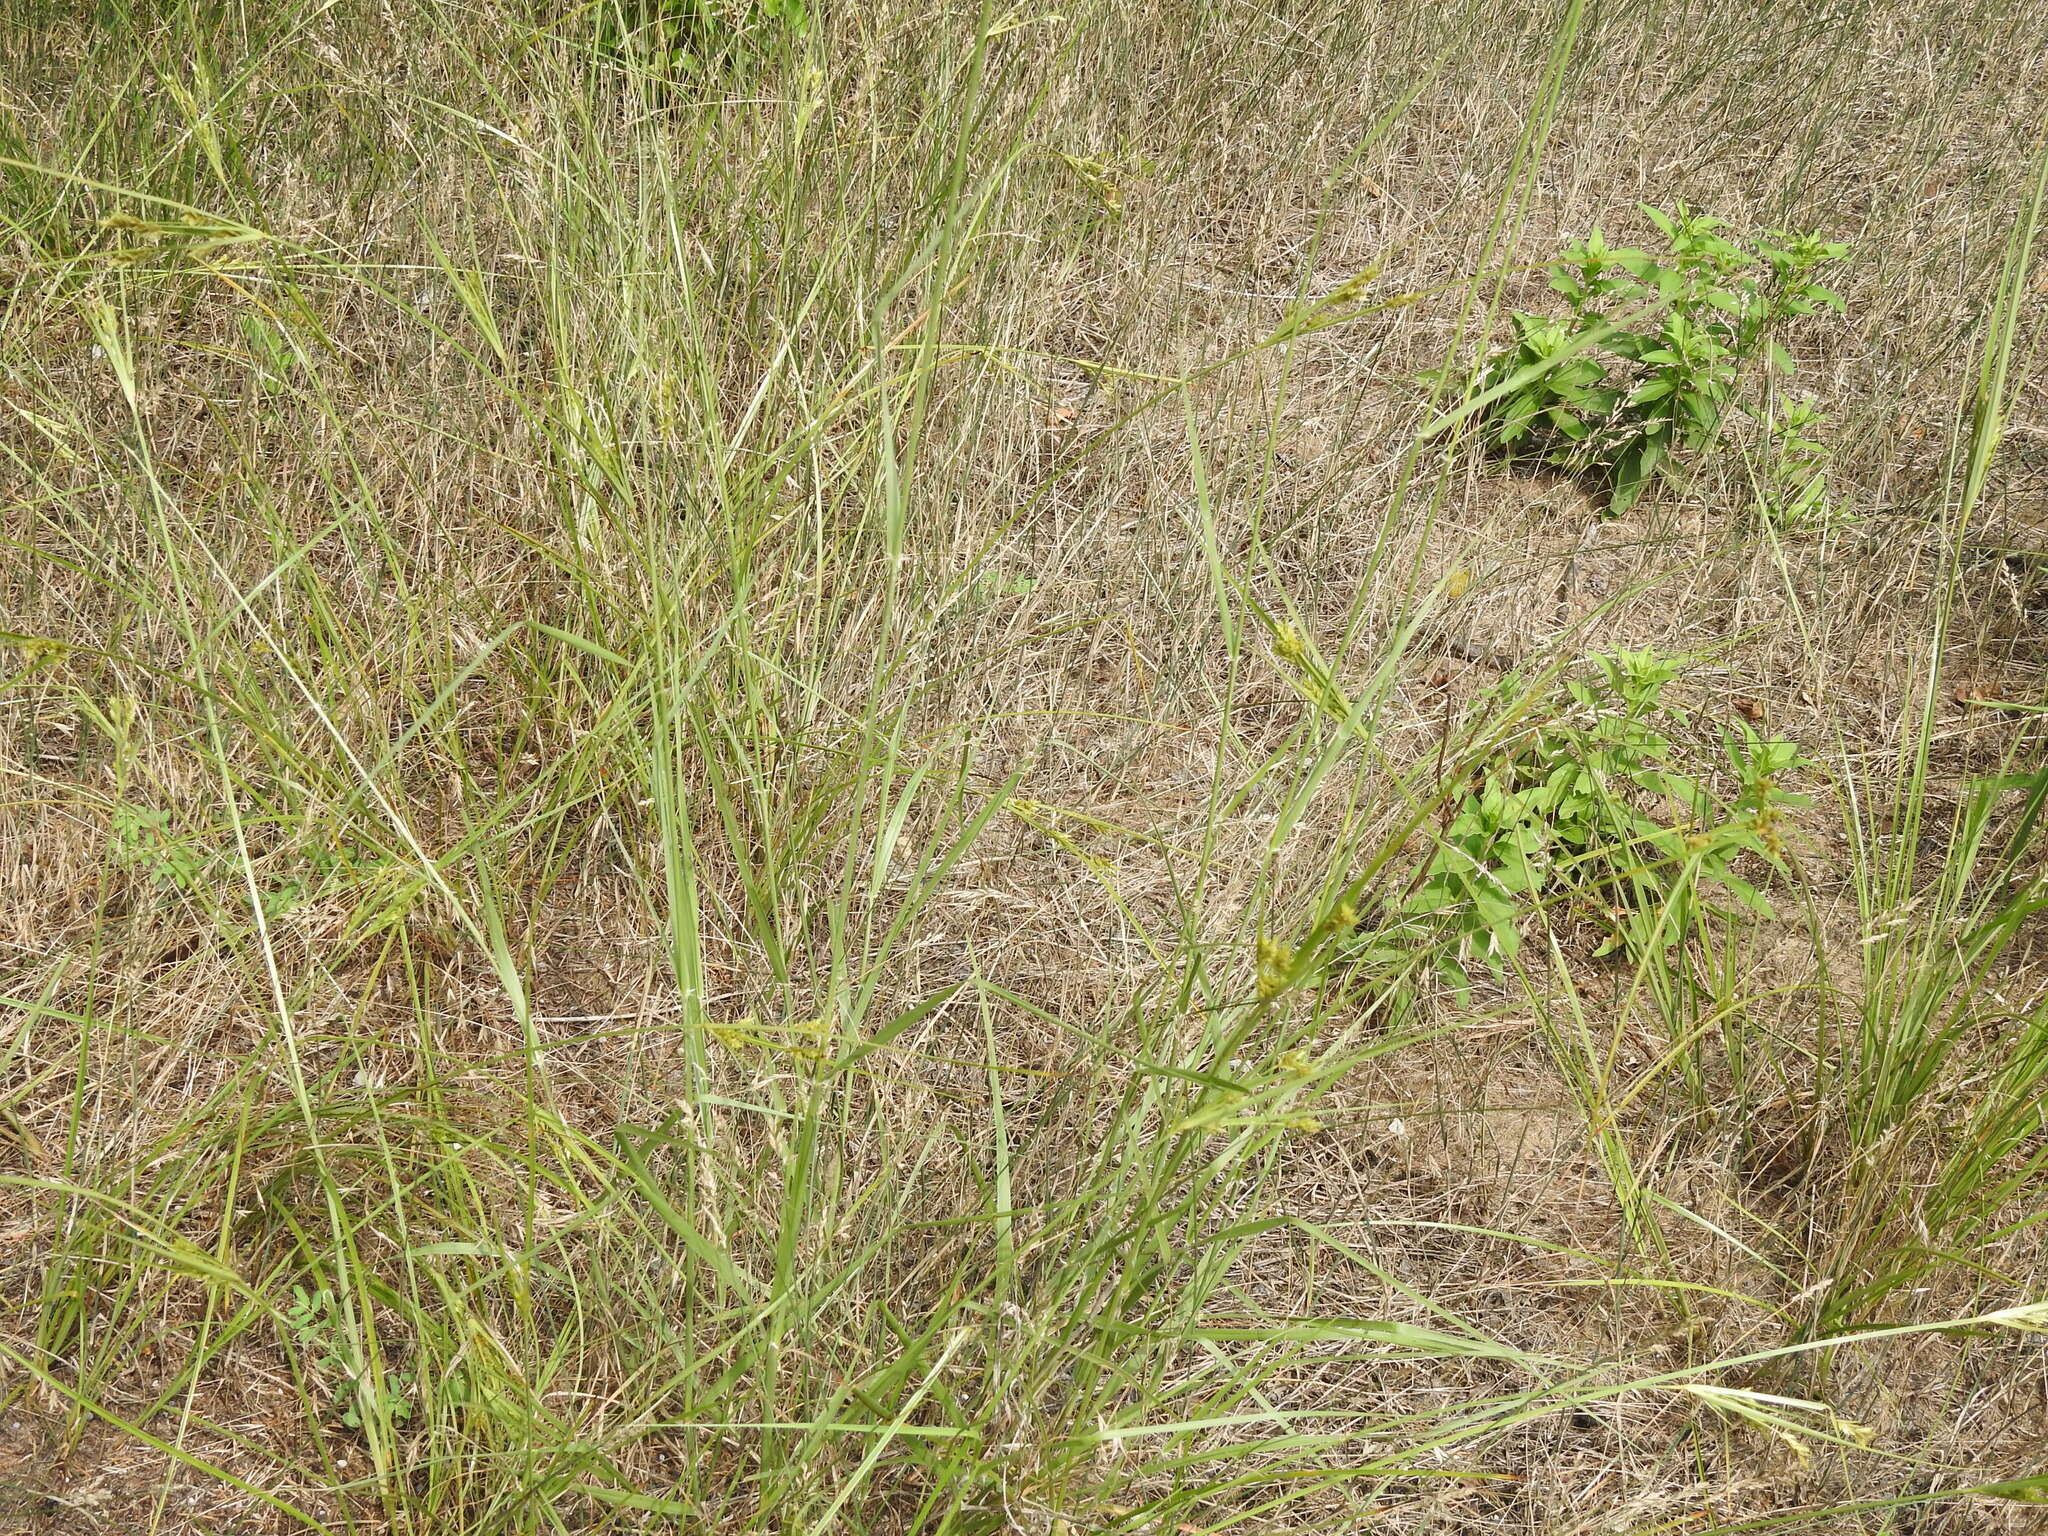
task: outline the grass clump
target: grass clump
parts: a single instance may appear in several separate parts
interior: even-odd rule
[[[2035,594],[2027,550],[2042,164],[2007,126],[2036,115],[2048,28],[1988,4],[1938,18],[1882,0],[1829,22],[1686,5],[959,8],[946,6],[12,4],[0,33],[0,1376],[0,1524],[244,1536],[536,1536],[649,1530],[868,1536],[1326,1531],[2025,1530],[2039,1478],[2043,1034]],[[1657,255],[1573,246],[1561,331],[1470,395],[1410,381],[1501,328],[1530,256],[1684,197]],[[1855,231],[1854,260],[1823,240],[1735,238],[1774,227]]]

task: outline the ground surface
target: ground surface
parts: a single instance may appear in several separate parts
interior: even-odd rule
[[[2048,1386],[2039,1314],[1990,1315],[2048,1299],[2040,1229],[2048,1027],[2025,785],[1973,819],[1974,783],[2033,771],[2048,609],[2048,266],[2025,245],[2048,105],[2048,13],[1870,4],[1800,15],[1746,6],[1109,6],[1062,15],[884,7],[816,15],[400,5],[0,5],[0,630],[0,1531],[1498,1532],[2038,1531]],[[1799,382],[1825,409],[1832,517],[1796,527],[1758,513],[1761,443],[1746,426],[1619,516],[1599,478],[1504,461],[1444,419],[1513,308],[1556,310],[1541,264],[1588,230],[1653,242],[1641,204],[1689,203],[1747,232],[1790,226],[1843,239],[1842,308],[1787,331]],[[1705,918],[1671,949],[1612,951],[1602,903],[1553,889],[1520,908],[1518,963],[1453,977],[1456,942],[1402,914],[1462,791],[1601,654],[1673,656],[1671,753],[1724,794],[1731,730],[1800,746],[1779,868],[1745,855],[1771,911]]]

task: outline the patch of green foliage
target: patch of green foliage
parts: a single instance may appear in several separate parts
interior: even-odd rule
[[[1549,264],[1550,285],[1566,302],[1564,318],[1517,311],[1511,317],[1516,341],[1489,361],[1483,390],[1500,393],[1487,411],[1485,431],[1492,446],[1604,480],[1614,516],[1626,512],[1656,478],[1677,479],[1684,456],[1715,444],[1752,364],[1761,363],[1776,377],[1790,377],[1795,363],[1777,337],[1789,321],[1843,307],[1840,297],[1815,279],[1816,270],[1847,255],[1846,244],[1778,231],[1748,242],[1729,237],[1724,221],[1680,205],[1673,214],[1645,205],[1642,211],[1666,237],[1662,255],[1607,244],[1598,228]]]
[[[183,893],[191,891],[197,884],[204,867],[204,857],[194,845],[176,831],[169,811],[124,802],[114,808],[110,825],[110,845],[119,864],[138,871],[156,886]]]
[[[312,1290],[295,1285],[282,1317],[310,1371],[333,1402],[343,1426],[359,1429],[368,1421],[397,1422],[411,1418],[416,1382],[410,1372],[372,1369],[333,1291],[324,1287]]]
[[[1566,680],[1549,716],[1484,763],[1448,805],[1446,823],[1405,904],[1408,914],[1448,923],[1458,953],[1445,966],[1463,980],[1462,959],[1476,958],[1495,970],[1512,960],[1520,945],[1519,925],[1534,902],[1559,896],[1612,930],[1601,951],[1667,949],[1689,932],[1710,892],[1762,916],[1771,911],[1761,893],[1736,870],[1745,852],[1783,868],[1782,814],[1807,802],[1783,787],[1783,776],[1807,765],[1795,745],[1765,739],[1746,727],[1722,737],[1722,754],[1737,791],[1720,798],[1705,779],[1683,770],[1671,732],[1685,712],[1664,695],[1684,663],[1649,651],[1621,651],[1590,657],[1585,676]]]
[[[1768,448],[1759,475],[1755,514],[1788,531],[1815,529],[1838,521],[1839,510],[1831,493],[1828,473],[1831,451],[1818,435],[1826,420],[1811,397],[1792,397],[1780,401],[1762,418]]]
[[[624,59],[667,79],[683,79],[705,75],[761,48],[772,39],[802,36],[809,28],[809,14],[804,0],[611,0],[598,11],[598,47],[607,56]]]

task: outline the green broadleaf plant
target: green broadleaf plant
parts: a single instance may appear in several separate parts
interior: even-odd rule
[[[1461,960],[1470,956],[1495,969],[1512,960],[1519,948],[1518,926],[1534,901],[1561,896],[1612,930],[1601,952],[1622,949],[1638,954],[1677,943],[1693,926],[1709,891],[1756,915],[1770,915],[1766,899],[1735,867],[1745,852],[1783,868],[1782,814],[1807,802],[1783,788],[1782,778],[1805,765],[1796,745],[1764,739],[1749,728],[1723,735],[1723,753],[1738,790],[1725,798],[1681,767],[1669,732],[1684,712],[1663,695],[1684,664],[1651,651],[1622,650],[1589,658],[1588,675],[1568,680],[1547,719],[1482,765],[1452,806],[1443,833],[1405,904],[1408,915],[1446,921],[1460,954],[1445,966],[1462,978]]]
[[[1516,341],[1490,359],[1482,389],[1503,391],[1485,415],[1485,433],[1493,447],[1601,479],[1609,486],[1609,515],[1621,515],[1659,478],[1676,479],[1684,456],[1718,443],[1726,414],[1739,400],[1745,370],[1758,361],[1780,378],[1794,372],[1793,360],[1775,337],[1789,320],[1843,307],[1841,298],[1814,278],[1818,268],[1846,257],[1848,246],[1811,234],[1774,233],[1745,243],[1727,237],[1725,222],[1679,205],[1673,214],[1643,204],[1643,212],[1666,237],[1664,254],[1608,245],[1598,228],[1549,264],[1550,282],[1569,310],[1563,318],[1518,311],[1510,315]],[[1808,412],[1798,425],[1811,426],[1818,416]]]

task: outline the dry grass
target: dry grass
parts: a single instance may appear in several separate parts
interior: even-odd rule
[[[1813,16],[1702,1],[1566,13],[1516,5],[1111,6],[1061,17],[887,7],[775,25],[682,83],[605,49],[601,8],[5,4],[0,32],[0,407],[0,721],[0,1531],[1030,1531],[2025,1532],[2042,1470],[2048,1394],[2036,1314],[1957,1324],[2048,1297],[2040,1230],[2048,1037],[2032,845],[1998,864],[2015,796],[1971,834],[1971,783],[2037,765],[2048,281],[2008,257],[2041,162],[2048,17],[1983,3],[1968,15],[1873,1]],[[1743,443],[1612,520],[1595,488],[1505,465],[1430,424],[1450,404],[1418,375],[1481,356],[1505,309],[1545,303],[1540,263],[1590,226],[1647,237],[1636,203],[1687,201],[1751,230],[1790,224],[1847,238],[1846,316],[1797,333],[1802,383],[1826,404],[1842,523],[1795,533],[1757,519]],[[1686,656],[1680,750],[1711,775],[1721,728],[1752,719],[1814,759],[1773,918],[1707,921],[1674,953],[1612,957],[1572,903],[1531,906],[1520,964],[1459,992],[1413,933],[1370,963],[1315,948],[1341,896],[1385,926],[1489,736],[1575,658],[1627,646]],[[1300,945],[1297,972],[1260,987],[1259,938]],[[1975,408],[1984,358],[2011,365],[1993,412]]]

